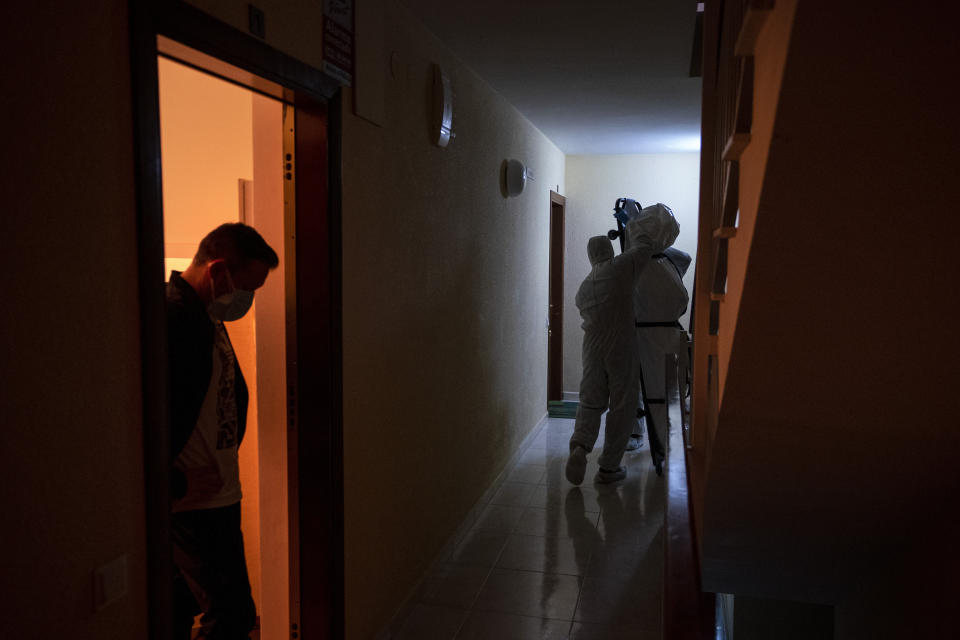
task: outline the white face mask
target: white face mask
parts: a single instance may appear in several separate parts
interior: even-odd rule
[[[253,304],[254,292],[237,289],[234,285],[228,270],[227,278],[232,290],[217,297],[208,304],[208,312],[212,318],[222,321],[234,321],[243,317]],[[211,286],[214,286],[211,279]]]

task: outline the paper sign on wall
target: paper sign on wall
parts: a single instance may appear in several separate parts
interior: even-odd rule
[[[323,72],[347,86],[351,86],[353,78],[354,60],[353,0],[324,0],[323,43]]]

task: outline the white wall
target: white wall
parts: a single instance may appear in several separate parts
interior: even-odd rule
[[[590,156],[571,155],[566,157],[566,182],[567,192],[564,289],[563,391],[578,392],[582,371],[581,357],[582,333],[579,313],[574,303],[576,291],[590,269],[586,248],[589,237],[604,234],[615,227],[612,208],[619,197],[632,197],[645,206],[661,202],[671,207],[680,225],[680,234],[674,246],[696,257],[700,153],[676,153],[672,154]],[[689,267],[684,280],[691,297],[695,263]],[[689,311],[680,322],[688,328]]]
[[[370,638],[385,625],[449,537],[546,412],[546,388],[550,189],[564,185],[564,155],[557,147],[452,54],[401,5],[387,1],[382,49],[388,57],[379,68],[386,98],[383,127],[352,115],[349,100],[343,110],[343,325],[346,608],[347,638]],[[430,143],[430,94],[433,63],[439,63],[449,75],[454,93],[454,139],[446,149]],[[519,197],[504,198],[500,185],[501,164],[505,158],[518,158],[534,169],[536,178]]]

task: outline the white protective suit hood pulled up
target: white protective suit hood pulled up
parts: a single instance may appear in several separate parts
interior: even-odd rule
[[[659,203],[642,210],[641,215],[650,215],[660,220],[659,234],[653,238],[654,256],[650,264],[639,277],[633,292],[635,317],[638,322],[668,322],[677,320],[685,313],[689,300],[688,294],[682,280],[682,273],[678,271],[681,267],[670,260],[664,253],[673,244],[679,233],[679,225],[669,207]],[[683,265],[683,272],[689,262],[689,255],[672,249],[687,258],[687,263]]]
[[[630,220],[637,220],[641,218],[652,217],[658,221],[656,234],[650,238],[654,254],[659,254],[672,245],[679,234],[679,225],[671,209],[666,205],[658,203],[639,210],[635,202],[629,199],[624,207],[624,211]],[[627,233],[625,247],[629,249],[631,237]],[[633,207],[628,206],[633,203]]]
[[[613,244],[607,236],[593,236],[588,241],[588,257],[592,267],[602,262],[612,259],[614,256]]]

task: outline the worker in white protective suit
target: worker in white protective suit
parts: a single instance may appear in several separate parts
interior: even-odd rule
[[[627,224],[626,233],[630,239],[630,248],[616,257],[608,236],[595,236],[588,240],[588,256],[593,267],[578,290],[575,301],[582,317],[584,334],[582,350],[583,373],[574,433],[570,440],[570,454],[566,466],[566,478],[577,486],[583,481],[587,458],[598,438],[601,416],[608,407],[604,446],[599,461],[600,467],[595,480],[604,483],[618,481],[626,476],[626,469],[620,465],[631,431],[637,404],[637,348],[632,293],[637,279],[652,255],[662,249],[660,241],[662,219],[654,215],[638,217]]]
[[[679,232],[679,227],[669,207],[659,204],[643,209],[636,217],[648,212],[663,219],[660,251],[654,255],[637,280],[633,293],[633,300],[641,373],[639,390],[644,394],[643,412],[655,470],[661,475],[665,452],[663,444],[666,433],[666,354],[677,354],[680,379],[685,381],[688,364],[688,335],[678,321],[687,308],[689,296],[681,278],[692,260],[689,255],[671,247]],[[639,426],[634,421],[635,428],[626,449],[633,450],[640,434]]]

